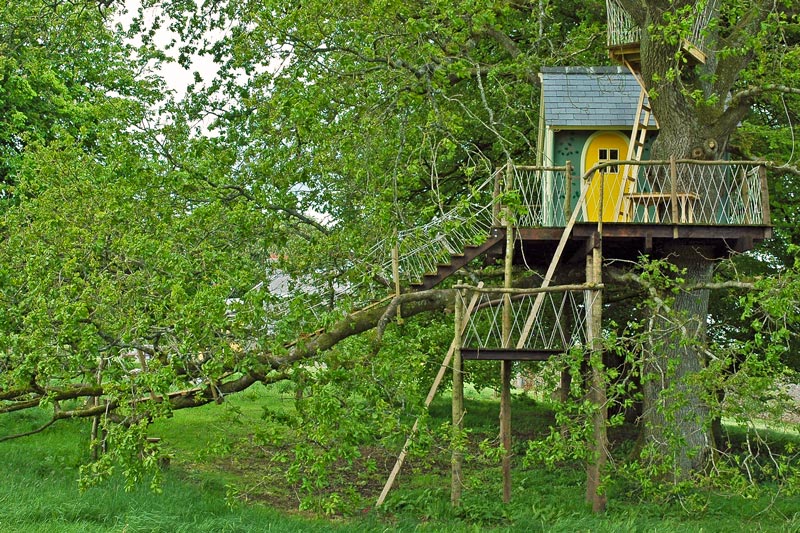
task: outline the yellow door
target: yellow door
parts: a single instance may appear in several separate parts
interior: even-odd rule
[[[620,197],[620,190],[623,181],[621,165],[607,167],[597,172],[591,181],[586,196],[586,213],[589,221],[597,221],[600,209],[600,202],[601,180],[603,180],[603,188],[602,211],[604,222],[626,221],[615,213]],[[584,173],[599,162],[620,160],[626,158],[628,147],[628,138],[621,134],[616,132],[602,132],[590,137],[584,158]]]

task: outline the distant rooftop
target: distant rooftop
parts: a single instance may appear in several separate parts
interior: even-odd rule
[[[542,67],[540,71],[544,101],[545,124],[549,127],[564,127],[568,128],[587,127],[618,127],[626,129],[631,127],[635,118],[638,99],[641,89],[635,78],[628,70],[621,66],[601,67],[573,67]],[[655,121],[651,118],[651,125],[655,125]]]

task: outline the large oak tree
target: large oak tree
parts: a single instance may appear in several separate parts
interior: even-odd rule
[[[131,427],[179,408],[203,404],[254,384],[303,374],[299,364],[318,358],[343,339],[369,330],[385,317],[382,307],[353,310],[387,293],[378,269],[387,258],[375,253],[375,244],[398,229],[420,225],[460,199],[499,164],[535,162],[539,119],[537,71],[541,65],[597,64],[606,61],[603,2],[432,1],[418,2],[229,1],[204,3],[146,2],[127,34],[143,42],[135,51],[110,25],[107,5],[90,2],[46,3],[29,0],[2,11],[2,24],[12,29],[17,44],[0,46],[3,121],[1,176],[4,183],[0,259],[0,410],[3,414],[41,405],[51,406],[54,418],[107,416],[108,427]],[[720,1],[707,34],[709,58],[702,66],[682,62],[678,37],[697,13],[695,2],[623,2],[642,31],[642,70],[661,129],[656,154],[719,158],[730,148],[748,156],[771,158],[775,145],[783,156],[795,112],[796,31],[793,11],[780,3]],[[198,79],[184,102],[171,100],[147,66],[171,56],[184,65],[195,52],[213,58],[221,67],[215,79]],[[448,290],[405,296],[404,317],[447,307],[453,299]],[[787,222],[795,210],[792,166],[779,175],[778,203],[785,209],[784,236],[797,238]],[[180,34],[181,42],[164,52],[154,49],[151,10],[157,22]],[[657,355],[683,364],[678,377],[703,366],[697,351],[687,348]],[[691,447],[706,447],[705,412],[683,431]],[[678,261],[700,280],[710,276],[710,266],[678,249]],[[684,307],[705,318],[706,297],[688,293]],[[696,449],[679,460],[682,472],[698,465]],[[428,378],[417,374],[397,381],[407,384]],[[691,325],[701,337],[704,319]],[[357,347],[372,357],[376,346]],[[663,424],[650,418],[651,432]],[[273,275],[283,282],[268,288]]]

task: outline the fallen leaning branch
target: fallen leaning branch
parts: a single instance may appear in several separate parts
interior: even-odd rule
[[[243,357],[251,357],[255,363],[247,371],[234,373],[234,368],[224,368],[222,374],[231,373],[229,378],[217,381],[212,380],[194,387],[165,394],[149,394],[145,397],[127,400],[128,404],[142,405],[168,403],[171,411],[201,406],[216,401],[222,401],[226,395],[245,390],[257,382],[270,383],[288,378],[288,367],[299,362],[312,360],[317,356],[349,337],[360,334],[380,326],[383,333],[396,306],[402,304],[404,316],[409,317],[425,312],[445,309],[453,305],[455,292],[451,290],[430,290],[417,293],[404,294],[380,305],[374,305],[349,314],[328,328],[320,330],[309,336],[300,335],[296,341],[286,344],[287,353],[279,355],[272,352],[244,353]],[[103,384],[91,385],[84,384],[62,387],[42,387],[33,383],[27,387],[0,391],[0,414],[40,407],[44,400],[54,405],[52,419],[33,431],[0,437],[0,442],[39,433],[60,419],[86,418],[112,413],[121,406],[120,400],[114,399],[108,386]],[[88,401],[83,407],[68,410],[60,410],[59,401],[82,399],[102,398],[106,400],[96,405]]]

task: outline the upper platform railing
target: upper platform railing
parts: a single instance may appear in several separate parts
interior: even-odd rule
[[[637,47],[641,40],[641,30],[622,6],[618,0],[606,0],[607,10],[607,43],[609,48],[626,48]],[[700,60],[704,59],[707,52],[705,28],[707,28],[715,10],[716,0],[709,0],[705,2],[697,2],[695,10],[703,9],[693,14],[693,22],[689,34],[683,37],[682,46]]]
[[[514,225],[518,227],[564,227],[579,199],[581,203],[576,222],[596,222],[600,216],[604,222],[665,225],[746,226],[770,225],[768,195],[765,167],[757,162],[724,161],[665,160],[661,161],[609,161],[595,166],[580,178],[573,177],[570,166],[548,167],[510,166],[513,170],[512,181],[508,186],[511,211],[515,214]]]
[[[757,162],[669,160],[665,161],[609,161],[594,166],[582,176],[575,174],[570,164],[562,166],[526,166],[509,164],[500,168],[475,188],[469,198],[420,226],[404,230],[375,244],[363,262],[352,264],[355,270],[365,269],[364,277],[384,280],[387,284],[392,280],[418,281],[424,274],[435,271],[469,246],[482,244],[492,234],[492,228],[504,225],[506,213],[510,213],[511,225],[518,228],[565,228],[574,213],[578,223],[593,223],[601,216],[604,222],[641,225],[770,226],[767,181],[765,167]],[[297,305],[313,312],[307,313],[309,321],[348,298],[356,308],[366,301],[359,294],[371,295],[366,283],[342,282],[323,288],[312,286],[310,280],[292,279],[277,271],[270,288],[275,300],[273,306],[276,318],[286,314],[288,305]],[[307,287],[302,297],[294,304],[282,296],[292,284]],[[279,285],[286,285],[286,291],[280,290]]]

